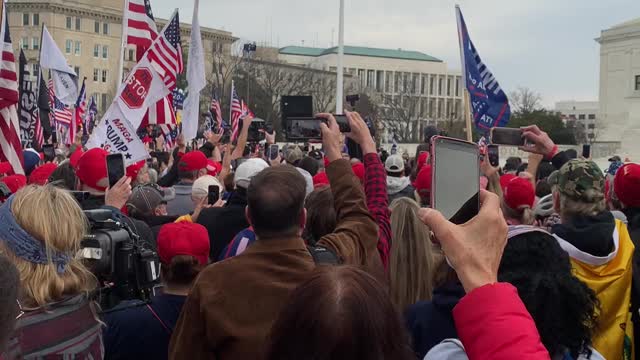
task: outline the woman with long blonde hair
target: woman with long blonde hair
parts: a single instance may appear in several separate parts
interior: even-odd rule
[[[102,330],[92,303],[87,295],[97,287],[96,279],[81,262],[77,255],[82,240],[87,230],[87,221],[80,207],[70,193],[52,186],[28,186],[19,191],[0,206],[0,253],[8,258],[18,269],[21,285],[20,303],[22,316],[18,320],[14,334],[6,354],[7,358],[24,358],[57,356],[67,358],[92,358],[99,359],[103,357]]]
[[[401,198],[394,201],[390,206],[391,214],[392,243],[391,247],[389,272],[390,280],[390,291],[391,299],[401,313],[409,306],[419,301],[430,300],[432,296],[433,284],[433,275],[438,263],[442,261],[442,256],[435,251],[430,238],[430,231],[418,217],[419,206],[413,199]]]

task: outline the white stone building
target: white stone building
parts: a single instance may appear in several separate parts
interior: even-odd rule
[[[583,127],[587,138],[586,140],[591,142],[598,140],[600,122],[599,121],[599,102],[595,101],[572,101],[563,101],[555,103],[555,111],[561,114],[561,116],[565,124],[573,122],[576,126]]]
[[[418,122],[429,122],[436,120],[458,119],[462,117],[462,82],[461,75],[459,70],[452,71],[447,68],[447,64],[441,60],[426,54],[415,51],[370,48],[366,47],[345,46],[344,59],[345,73],[357,77],[360,87],[368,89],[376,93],[387,96],[409,96],[416,100],[417,108],[415,112]],[[337,58],[337,46],[328,49],[293,46],[289,46],[279,49],[278,59],[287,63],[306,66],[331,71],[336,71]]]
[[[601,36],[595,40],[601,45],[600,54],[600,113],[605,130],[601,140],[608,141],[621,141],[621,152],[637,161],[640,157],[640,17],[602,31]]]

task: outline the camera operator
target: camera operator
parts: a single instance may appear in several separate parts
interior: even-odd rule
[[[209,242],[207,231],[203,226],[191,223],[173,223],[162,226],[158,238],[158,249],[161,265],[160,271],[163,288],[162,294],[153,297],[149,303],[134,301],[123,303],[112,311],[105,315],[104,320],[107,325],[104,337],[106,359],[167,359],[169,342],[172,332],[193,282],[200,272],[208,264]],[[123,305],[127,308],[120,309]]]
[[[88,294],[96,289],[97,281],[76,255],[87,229],[84,214],[71,194],[54,186],[27,186],[11,197],[0,209],[0,254],[5,256],[17,267],[21,281],[21,289],[18,304],[23,315],[19,318],[5,358],[10,359],[37,358],[90,358],[99,359],[103,358],[102,328]]]
[[[92,210],[100,208],[111,210],[112,214],[112,219],[121,221],[126,224],[147,243],[155,243],[154,237],[149,226],[142,221],[131,219],[121,212],[125,205],[131,194],[131,179],[125,176],[111,188],[107,190],[108,184],[108,178],[106,160],[108,154],[105,150],[98,148],[94,148],[89,150],[82,155],[78,161],[76,168],[76,175],[78,179],[77,190],[87,192],[90,194],[89,198],[81,202],[81,206],[83,210]]]

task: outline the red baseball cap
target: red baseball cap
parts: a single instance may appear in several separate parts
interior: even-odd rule
[[[363,163],[357,163],[353,165],[352,166],[352,170],[354,173],[359,179],[361,183],[364,183],[365,179],[365,168]]]
[[[178,166],[179,170],[187,172],[192,171],[196,171],[207,168],[208,163],[207,159],[203,152],[197,151],[193,151],[183,155],[180,159]]]
[[[79,160],[82,156],[84,153],[84,152],[81,147],[78,147],[74,153],[70,156],[70,163],[72,166],[72,167],[76,168]]]
[[[630,163],[624,165],[618,170],[614,179],[614,190],[619,200],[626,206],[635,208],[640,207],[640,164]]]
[[[417,191],[421,198],[425,198],[429,196],[431,191],[432,185],[432,167],[426,164],[419,172],[416,179],[414,185]]]
[[[106,159],[108,152],[100,148],[93,148],[82,154],[77,163],[76,168],[76,174],[78,178],[83,184],[100,191],[105,191],[108,186],[108,177],[107,172]]]
[[[531,182],[526,179],[518,177],[514,178],[508,182],[504,188],[504,193],[503,197],[506,205],[515,210],[519,209],[522,206],[528,206],[533,209],[535,198],[535,190]]]
[[[126,167],[126,176],[134,180],[137,178],[138,174],[143,167],[145,166],[146,162],[147,161],[143,160]]]
[[[215,162],[211,160],[207,160],[207,165],[206,170],[207,168],[207,174],[213,176],[217,176],[222,170],[222,164],[218,162]]]
[[[37,185],[45,185],[48,181],[49,178],[54,171],[57,167],[57,165],[53,163],[48,163],[39,167],[32,171],[31,175],[29,177],[29,183]]]
[[[166,264],[170,264],[173,257],[180,255],[186,255],[195,257],[201,265],[207,265],[209,260],[210,244],[208,233],[206,228],[199,224],[184,222],[178,223],[170,223],[162,226],[157,237],[157,248],[159,257],[162,263]]]
[[[0,181],[1,182],[5,183],[11,192],[13,194],[14,194],[22,188],[26,186],[27,184],[27,180],[26,176],[19,174],[15,175],[13,175],[2,178]]]
[[[327,174],[324,172],[320,172],[313,176],[313,182],[314,188],[325,186],[330,184],[329,181]]]
[[[13,169],[12,165],[8,162],[0,162],[0,175],[5,174],[11,174],[13,173]]]
[[[504,190],[507,184],[512,180],[518,176],[511,174],[505,174],[500,177],[500,185],[504,193]]]

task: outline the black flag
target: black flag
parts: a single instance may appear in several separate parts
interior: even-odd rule
[[[26,58],[23,51],[21,49],[19,59],[19,84],[20,100],[18,104],[18,109],[20,129],[20,138],[24,148],[38,148],[36,138],[37,116],[37,100],[33,82],[31,81]]]
[[[43,129],[44,136],[45,142],[52,135],[52,131],[50,121],[50,101],[47,84],[42,74],[42,70],[40,70],[39,78],[40,78],[39,90],[38,99],[38,106],[40,113],[41,125]]]

